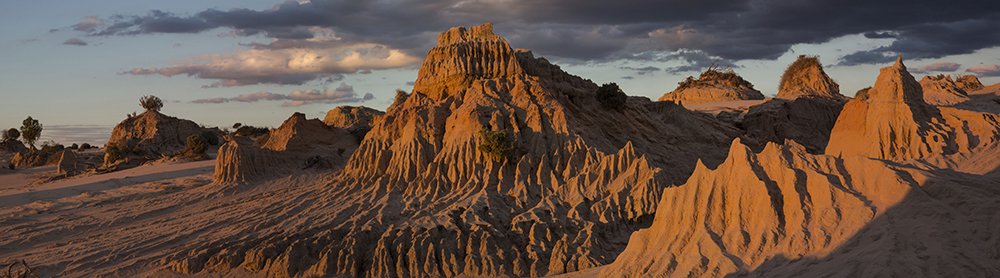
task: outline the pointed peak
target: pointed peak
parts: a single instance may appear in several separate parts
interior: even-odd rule
[[[906,68],[903,62],[902,54],[897,55],[897,59],[894,65],[894,67],[901,68],[905,69]]]

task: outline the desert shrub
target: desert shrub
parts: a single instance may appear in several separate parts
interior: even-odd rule
[[[89,149],[93,147],[88,143],[84,143],[80,145],[80,149],[83,150]]]
[[[596,97],[603,107],[609,109],[620,109],[624,107],[627,100],[627,96],[619,87],[616,83],[609,83],[601,85],[596,92]]]
[[[489,158],[497,162],[505,161],[513,152],[515,148],[515,142],[507,130],[502,130],[494,131],[485,128],[479,131],[479,143],[478,150],[484,153]]]
[[[779,84],[788,84],[795,73],[801,72],[809,68],[814,67],[822,67],[817,56],[800,55],[794,62],[787,67],[782,76]]]
[[[34,143],[38,140],[43,129],[43,125],[36,120],[29,116],[22,122],[22,126],[20,130],[21,136],[23,141],[29,145],[30,145],[31,149],[36,149]]]
[[[76,150],[79,149],[79,145],[76,143],[71,144],[68,148],[71,149],[72,149]]]
[[[7,141],[18,140],[19,137],[20,139],[21,132],[14,128],[10,128],[10,129],[4,131],[2,135],[2,139],[3,141]]]
[[[155,96],[149,95],[140,98],[139,102],[141,107],[142,107],[148,111],[159,111],[163,107],[163,103],[161,99]]]
[[[242,125],[243,127],[242,123],[234,123],[232,127],[234,129],[239,129]]]
[[[186,142],[184,153],[188,155],[202,155],[206,152],[208,147],[208,143],[202,135],[196,135],[191,135],[187,137]]]
[[[735,73],[731,68],[723,70],[718,70],[714,65],[701,74],[697,80],[692,76],[690,76],[683,81],[679,82],[679,87],[675,90],[680,90],[691,87],[708,86],[718,85],[741,88],[753,89],[753,85]]]

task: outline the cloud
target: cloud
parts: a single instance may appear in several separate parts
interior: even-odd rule
[[[77,38],[71,38],[66,40],[61,44],[65,45],[84,46],[88,45],[88,43],[87,42]]]
[[[182,75],[204,79],[217,80],[205,87],[228,87],[261,84],[277,84],[300,85],[318,79],[337,80],[343,79],[342,74],[369,71],[375,69],[383,69],[396,68],[415,64],[419,60],[401,51],[375,44],[359,44],[323,49],[301,49],[297,48],[272,50],[264,49],[250,49],[230,55],[212,55],[199,58],[197,62],[159,68],[135,68],[122,73],[134,75],[160,75],[170,77]]]
[[[892,40],[889,46],[846,57],[840,64],[876,63],[895,53],[902,53],[911,58],[933,58],[965,53],[1000,45],[1000,32],[994,32],[994,26],[1000,25],[1000,1],[955,0],[945,5],[929,0],[888,0],[884,1],[836,0],[747,0],[665,1],[625,0],[613,2],[594,0],[561,0],[543,1],[521,0],[487,1],[471,0],[373,1],[313,0],[309,1],[286,1],[267,9],[209,9],[189,15],[154,10],[142,15],[118,15],[106,19],[96,28],[81,28],[81,32],[96,36],[126,36],[160,33],[198,33],[223,27],[238,36],[262,36],[272,39],[271,43],[250,45],[255,49],[329,49],[337,45],[374,44],[397,50],[409,56],[421,56],[434,42],[437,34],[451,26],[476,24],[490,20],[517,47],[529,48],[541,55],[562,59],[589,61],[609,61],[644,52],[670,53],[684,49],[695,50],[730,61],[778,58],[796,44],[822,43],[841,36],[863,34],[866,38]]]
[[[620,69],[627,70],[635,71],[637,75],[644,75],[657,72],[662,70],[660,68],[651,66],[641,67],[632,67],[626,66],[624,67],[620,67]]]
[[[88,16],[83,18],[80,22],[71,26],[73,30],[88,33],[94,32],[98,30],[98,28],[104,25],[104,21],[96,16]]]
[[[1000,76],[1000,65],[992,64],[994,65],[981,65],[973,66],[967,69],[967,72],[975,73],[980,76],[990,76],[988,77]]]
[[[937,63],[932,63],[919,68],[919,71],[924,72],[953,72],[959,69],[961,66],[960,64],[952,62],[935,62]]]
[[[359,97],[355,92],[353,87],[347,84],[342,84],[336,88],[320,90],[319,89],[299,90],[292,91],[288,94],[279,94],[268,92],[260,92],[256,93],[239,95],[235,97],[227,98],[218,97],[192,100],[191,103],[206,104],[217,104],[235,102],[251,103],[261,101],[285,101],[281,106],[288,107],[296,107],[309,104],[320,103],[354,103],[368,101],[374,99],[374,94],[367,93]]]

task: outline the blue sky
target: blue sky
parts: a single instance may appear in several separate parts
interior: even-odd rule
[[[384,110],[397,88],[408,91],[424,53],[434,42],[435,35],[449,26],[495,22],[497,32],[509,39],[513,47],[527,47],[561,65],[569,72],[599,82],[618,82],[628,94],[656,98],[675,87],[677,82],[713,63],[734,66],[736,71],[767,95],[774,95],[781,72],[799,54],[818,55],[847,96],[872,83],[880,66],[897,53],[912,58],[906,62],[918,77],[928,73],[963,74],[975,71],[985,83],[999,83],[1000,37],[995,30],[983,34],[981,26],[996,26],[999,11],[989,3],[976,10],[935,11],[918,9],[900,11],[899,21],[846,23],[787,25],[767,13],[787,7],[761,8],[758,0],[734,1],[702,6],[669,0],[661,12],[650,6],[651,12],[626,6],[648,4],[642,1],[623,1],[624,7],[601,8],[602,2],[585,1],[563,10],[560,1],[501,1],[524,9],[497,9],[495,1],[355,1],[319,0],[308,2],[246,1],[47,1],[2,1],[0,10],[0,127],[16,127],[29,114],[49,127],[42,137],[66,143],[81,141],[102,144],[100,132],[83,132],[81,128],[108,130],[128,113],[142,110],[137,104],[138,97],[151,93],[168,101],[162,112],[210,126],[229,126],[236,122],[273,127],[296,111],[318,118],[337,105],[363,105]],[[843,22],[854,22],[852,17],[860,11],[843,10]],[[302,68],[274,68],[288,65],[303,59]],[[732,26],[721,26],[719,18],[732,19]],[[968,34],[982,34],[981,38],[967,40]],[[831,3],[817,0],[816,7]],[[770,20],[746,20],[755,16]],[[912,20],[925,13],[934,15]]]

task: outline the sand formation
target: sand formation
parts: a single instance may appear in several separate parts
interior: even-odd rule
[[[944,108],[938,110],[922,101],[919,85],[900,61],[883,69],[866,99],[855,99],[848,102],[836,123],[826,155],[807,154],[804,148],[792,142],[783,145],[769,144],[761,153],[754,153],[737,143],[733,144],[727,160],[714,170],[700,166],[685,185],[665,190],[652,226],[633,235],[626,250],[600,274],[609,277],[677,276],[700,276],[717,277],[735,274],[769,277],[844,275],[883,276],[941,275],[946,276],[993,276],[1000,273],[994,247],[975,242],[994,242],[1000,238],[994,231],[999,227],[994,216],[972,213],[983,208],[998,208],[997,174],[1000,131],[997,115]],[[954,167],[967,173],[963,174],[926,167],[927,163]]]
[[[574,271],[609,263],[624,246],[627,235],[648,221],[664,185],[683,182],[701,156],[712,165],[722,160],[722,151],[738,131],[671,103],[656,103],[633,97],[622,110],[603,109],[594,97],[597,84],[568,74],[543,59],[533,57],[530,52],[513,50],[486,25],[469,28],[454,28],[443,33],[421,68],[413,93],[400,95],[368,134],[336,180],[320,185],[326,201],[307,208],[300,218],[322,212],[313,229],[282,230],[262,236],[262,240],[237,243],[218,238],[171,257],[168,264],[175,270],[189,273],[243,268],[276,276],[316,275],[395,276],[539,276]],[[506,130],[517,147],[502,160],[491,159],[477,149],[483,130]]]
[[[792,140],[804,146],[811,153],[822,153],[830,137],[830,133],[847,98],[839,93],[839,85],[825,73],[817,57],[801,56],[786,69],[782,77],[777,98],[771,99],[761,104],[750,107],[739,119],[739,124],[745,131],[743,142],[757,151],[761,150],[767,142],[782,143],[786,140]]]
[[[923,158],[933,155],[971,154],[974,149],[994,144],[998,137],[995,127],[997,123],[995,115],[943,107],[935,107],[924,102],[922,87],[907,71],[900,57],[893,66],[882,68],[874,86],[867,91],[864,98],[856,98],[847,102],[832,131],[830,143],[826,150],[828,155],[843,156],[856,155],[898,161]]]
[[[788,99],[775,99],[751,108],[732,122],[670,102],[628,96],[623,105],[610,107],[597,96],[599,85],[568,73],[525,50],[515,50],[487,24],[443,32],[423,63],[412,93],[400,93],[359,143],[349,130],[294,114],[260,143],[242,135],[227,136],[215,161],[214,176],[188,176],[166,184],[155,182],[0,210],[0,235],[0,248],[7,256],[26,259],[41,275],[74,277],[109,276],[169,277],[173,275],[300,277],[539,277],[583,270],[606,277],[837,276],[998,276],[1000,229],[1000,121],[997,114],[927,105],[920,85],[900,62],[882,69],[873,88],[845,103],[832,89],[837,87],[816,62],[790,65]],[[737,75],[714,71],[681,86],[753,89]],[[127,125],[137,133],[113,136],[114,142],[168,141],[163,132],[148,131],[134,120]]]
[[[119,169],[137,166],[147,161],[159,159],[165,156],[174,155],[184,150],[187,136],[207,134],[209,136],[218,136],[214,130],[202,127],[193,121],[168,116],[156,111],[148,110],[138,115],[127,118],[115,126],[108,142],[105,146],[104,168],[115,168]]]
[[[963,77],[959,77],[962,83],[957,82],[947,75],[939,75],[935,76],[926,76],[919,81],[923,91],[923,98],[928,104],[941,106],[952,105],[968,101],[970,99],[966,88],[982,88],[981,84],[977,87],[978,80],[973,75],[971,79]]]
[[[761,100],[765,98],[761,92],[754,89],[752,84],[735,73],[732,69],[724,70],[720,70],[713,67],[706,70],[696,79],[690,75],[685,81],[680,82],[678,87],[673,91],[667,93],[660,97],[658,101],[668,101],[687,104],[694,103],[727,101],[742,100]]]
[[[294,113],[279,127],[270,131],[266,141],[259,146],[253,143],[251,138],[243,136],[225,136],[226,143],[221,146],[216,161],[214,183],[246,183],[263,177],[287,174],[296,169],[324,166],[328,170],[336,165],[342,165],[358,146],[356,139],[345,129],[329,126],[317,119],[307,119],[303,113]]]
[[[327,125],[334,127],[345,129],[356,137],[358,141],[364,138],[365,134],[370,131],[375,121],[386,113],[364,106],[338,106],[328,111],[323,121]]]

